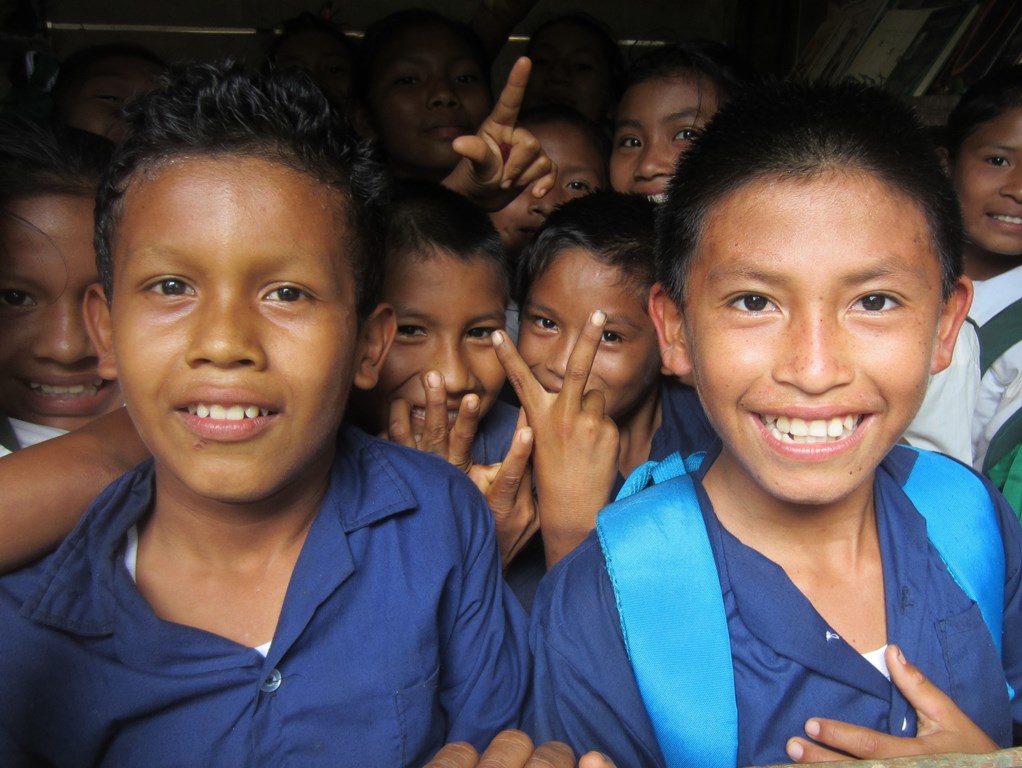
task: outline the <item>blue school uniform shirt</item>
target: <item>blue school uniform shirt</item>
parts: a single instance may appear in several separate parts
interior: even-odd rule
[[[697,476],[696,487],[717,565],[731,642],[738,710],[738,765],[762,765],[789,762],[783,748],[788,737],[801,734],[810,715],[844,720],[893,734],[910,736],[916,733],[916,717],[912,707],[883,675],[832,630],[776,564],[740,542],[719,525],[700,481],[713,456]],[[901,490],[914,461],[914,452],[896,446],[877,469],[874,492],[884,574],[888,641],[899,645],[907,656],[1003,748],[1022,739],[1022,702],[1009,703],[1006,682],[1022,691],[1022,531],[999,493],[995,497],[1006,553],[1003,662],[999,657],[977,607],[955,583],[927,538],[925,522]],[[533,613],[530,641],[535,655],[536,737],[565,740],[577,751],[602,750],[623,766],[662,766],[664,762],[626,654],[613,591],[598,540],[593,535],[553,569],[541,585]]]
[[[0,698],[0,764],[195,766],[421,766],[448,740],[467,740],[481,749],[498,730],[519,725],[527,694],[529,666],[524,617],[514,600],[505,598],[489,510],[464,474],[433,456],[380,441],[352,428],[344,430],[325,499],[296,564],[268,655],[207,632],[158,619],[124,566],[124,533],[146,513],[153,495],[153,467],[148,462],[110,486],[60,549],[41,563],[0,580],[1,672],[7,694]]]

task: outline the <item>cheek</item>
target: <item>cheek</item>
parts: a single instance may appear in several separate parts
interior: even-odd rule
[[[632,187],[633,165],[622,153],[616,151],[611,154],[609,168],[611,185],[614,190],[620,192],[630,192]]]
[[[474,373],[483,386],[486,396],[491,402],[496,399],[504,383],[505,373],[495,353],[488,350],[482,350],[474,359],[472,365]]]
[[[407,393],[413,386],[421,388],[419,381],[419,376],[423,368],[421,361],[422,355],[416,350],[405,348],[395,343],[391,348],[386,360],[381,369],[378,384],[372,391],[376,395],[388,399],[393,396]]]

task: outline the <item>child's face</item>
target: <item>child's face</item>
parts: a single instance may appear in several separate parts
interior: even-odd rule
[[[612,188],[620,192],[639,194],[655,198],[664,194],[678,158],[688,150],[691,140],[701,133],[707,121],[718,109],[716,90],[705,78],[671,76],[652,79],[636,83],[627,89],[618,105],[610,162],[610,177]]]
[[[661,366],[655,329],[648,314],[643,294],[617,267],[605,265],[595,260],[581,247],[564,249],[533,283],[521,311],[519,351],[540,384],[548,391],[557,392],[561,389],[569,356],[591,313],[598,308],[607,314],[605,329],[585,390],[600,390],[604,393],[607,415],[623,427],[630,415],[656,394]]]
[[[156,86],[162,70],[156,63],[143,58],[117,55],[107,57],[95,63],[78,87],[64,95],[58,110],[62,121],[68,125],[105,137],[116,143],[123,138],[127,126],[120,112],[125,103],[138,94],[148,92]]]
[[[571,107],[595,122],[604,121],[611,106],[611,76],[609,63],[595,34],[576,24],[566,22],[550,25],[534,40],[530,53],[533,66],[524,103],[526,108],[551,104],[561,104]]]
[[[439,23],[404,31],[381,51],[374,65],[369,94],[372,127],[397,175],[427,178],[444,178],[460,159],[450,145],[457,136],[474,134],[491,109],[490,96],[480,68],[471,52],[451,30]]]
[[[1016,267],[1022,254],[1022,107],[1010,111],[981,126],[963,141],[954,164],[953,175],[961,205],[967,237],[966,266],[972,276],[983,279]],[[983,256],[990,257],[983,273],[972,274],[976,261],[983,262]]]
[[[585,133],[576,127],[561,122],[528,127],[530,131],[540,141],[544,149],[557,166],[556,183],[543,198],[534,198],[531,187],[524,190],[510,203],[502,209],[490,215],[509,254],[516,255],[531,241],[552,210],[568,200],[585,195],[606,185],[605,159],[599,149]]]
[[[3,414],[32,423],[71,430],[120,405],[117,385],[99,374],[97,353],[88,337],[82,315],[82,302],[88,286],[98,280],[93,243],[93,199],[87,196],[51,195],[15,201],[0,216],[0,258],[3,264],[0,280],[0,402]]]
[[[326,32],[315,28],[300,30],[289,35],[275,51],[275,61],[278,66],[300,69],[309,75],[331,103],[343,106],[349,103],[351,94],[352,56],[348,49]]]
[[[425,424],[425,394],[421,375],[434,369],[443,375],[448,398],[449,413],[452,424],[462,398],[468,394],[476,394],[480,400],[480,415],[485,415],[496,401],[504,381],[504,371],[497,358],[490,338],[493,331],[505,327],[506,291],[495,266],[481,258],[467,261],[437,251],[426,258],[403,258],[392,268],[388,267],[381,298],[396,309],[397,335],[381,371],[378,385],[371,395],[376,425],[381,431],[388,424],[390,404],[400,397],[412,403],[411,424],[414,436],[421,435]]]
[[[924,216],[918,207],[871,176],[838,172],[811,180],[751,182],[710,208],[688,275],[683,316],[654,292],[653,305],[667,366],[678,375],[692,371],[704,408],[724,441],[720,462],[746,502],[827,505],[851,499],[866,505],[875,467],[903,434],[921,402],[930,373],[945,368],[971,296],[970,286],[961,282],[947,304],[941,300],[941,272]],[[680,322],[681,336],[666,332]],[[660,322],[662,307],[668,308],[666,325]]]
[[[99,293],[89,293],[87,311],[106,366],[119,374],[124,396],[138,431],[156,459],[162,492],[197,503],[283,501],[321,487],[334,453],[335,436],[352,382],[370,387],[375,381],[375,316],[358,329],[354,270],[344,244],[350,236],[341,195],[295,170],[261,159],[232,156],[181,158],[137,177],[128,188],[113,244],[114,282],[110,309]]]

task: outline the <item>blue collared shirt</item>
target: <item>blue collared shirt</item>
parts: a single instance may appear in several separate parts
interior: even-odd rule
[[[913,707],[883,675],[831,629],[778,565],[736,539],[719,524],[700,482],[695,483],[717,566],[731,641],[738,712],[738,765],[763,765],[789,762],[784,750],[787,738],[803,734],[804,721],[812,716],[840,719],[896,735],[914,736],[917,723]],[[977,606],[956,585],[926,535],[926,523],[901,490],[916,454],[896,446],[877,470],[873,487],[884,575],[888,638],[994,740],[1005,747],[1022,738],[1022,701],[1008,702],[1006,680],[1018,691],[1022,685],[1022,531],[1003,498],[994,492],[1006,553],[1003,660],[999,657]],[[598,540],[592,535],[550,572],[541,586],[533,611],[531,641],[535,657],[536,738],[564,740],[576,749],[600,749],[624,766],[661,766],[663,760],[625,651],[615,599]],[[713,462],[709,456],[696,480]],[[666,620],[685,620],[682,613]]]
[[[240,766],[419,766],[448,740],[466,740],[482,748],[500,729],[519,725],[527,697],[529,666],[523,614],[503,588],[489,509],[473,485],[457,470],[435,457],[380,441],[351,428],[344,430],[325,499],[296,564],[268,656],[207,631],[159,620],[141,595],[123,563],[124,533],[148,511],[154,490],[151,462],[118,480],[99,497],[82,523],[56,553],[34,566],[0,580],[0,623],[3,627],[0,669],[7,693],[0,700],[0,765],[31,764],[40,758],[53,765]]]

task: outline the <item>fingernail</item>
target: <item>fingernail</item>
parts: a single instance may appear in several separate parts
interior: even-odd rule
[[[505,190],[510,188],[512,185],[512,179],[506,179],[500,183],[500,188]]]
[[[606,321],[606,314],[601,310],[597,310],[592,313],[591,317],[591,321],[593,325],[599,326],[603,326]]]
[[[804,753],[804,748],[798,741],[791,741],[786,747],[786,752],[791,759],[797,761],[803,757]]]
[[[429,387],[435,389],[441,387],[441,378],[439,373],[431,371],[426,374],[426,382]]]
[[[548,191],[548,188],[538,186],[534,188],[533,193],[536,198],[540,198],[546,195]]]
[[[526,427],[521,430],[520,435],[520,440],[525,444],[530,443],[533,438],[533,433],[531,428]]]
[[[478,411],[479,407],[479,398],[474,395],[468,395],[465,399],[465,404],[466,408],[469,412],[474,413]]]
[[[491,339],[494,346],[498,346],[504,343],[503,334],[499,331],[493,331],[491,334]]]
[[[811,719],[805,723],[805,731],[807,735],[814,739],[818,737],[820,733],[820,725],[818,721]]]

